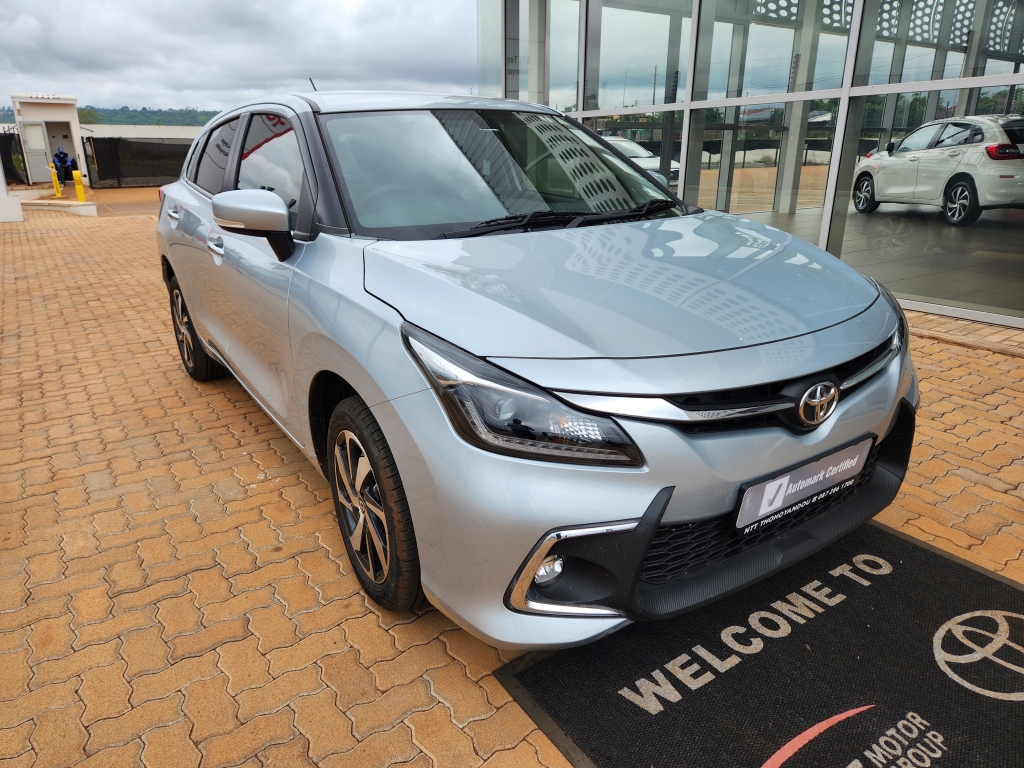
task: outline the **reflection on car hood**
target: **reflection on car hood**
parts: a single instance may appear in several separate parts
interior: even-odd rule
[[[689,216],[573,229],[431,241],[377,241],[365,249],[365,288],[394,307],[409,321],[479,356],[552,358],[641,357],[702,353],[768,343],[820,330],[856,316],[874,302],[878,290],[854,270],[818,248],[774,228],[712,211]]]

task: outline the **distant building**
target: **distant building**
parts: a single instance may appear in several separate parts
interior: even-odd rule
[[[203,127],[190,125],[165,125],[79,124],[77,97],[69,95],[11,93],[13,108],[6,111],[16,125],[29,184],[50,183],[49,164],[59,145],[74,159],[87,186],[143,186],[163,184],[177,177],[188,148]],[[3,119],[3,109],[0,109],[0,123]]]
[[[65,150],[76,162],[78,167],[83,173],[83,178],[88,184],[88,177],[85,168],[77,110],[77,98],[71,95],[11,93],[13,109],[30,183],[43,183],[51,180],[49,164],[58,147],[63,146]]]

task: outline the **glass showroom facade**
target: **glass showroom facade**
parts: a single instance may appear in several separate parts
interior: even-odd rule
[[[1024,110],[1024,0],[478,0],[479,93],[546,104],[572,115],[606,137],[621,137],[618,145],[644,167],[660,171],[683,200],[765,223],[817,244],[888,286],[907,306],[966,317],[1024,327],[1024,121],[1013,117]],[[956,182],[964,179],[984,209],[972,224],[953,226],[944,209],[957,196]],[[882,202],[869,212],[857,213],[853,192],[869,174],[878,197],[896,197],[904,202]],[[917,128],[942,118],[964,118],[950,127]],[[870,158],[889,148],[888,159]]]

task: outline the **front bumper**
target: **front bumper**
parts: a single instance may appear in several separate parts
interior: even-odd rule
[[[760,580],[814,553],[868,520],[892,502],[906,474],[915,428],[915,410],[908,402],[902,401],[890,428],[872,453],[872,462],[856,486],[834,503],[824,504],[794,525],[768,530],[747,548],[745,539],[728,524],[700,534],[698,545],[708,550],[725,547],[726,554],[719,561],[682,578],[665,581],[644,578],[652,543],[663,528],[660,524],[674,488],[662,488],[639,522],[627,530],[574,537],[572,529],[547,535],[544,542],[556,541],[542,550],[544,555],[562,555],[565,566],[560,578],[546,589],[532,584],[531,557],[505,596],[510,611],[522,606],[530,610],[570,616],[614,612],[634,621],[667,618],[698,608]]]
[[[665,488],[674,488],[657,522],[664,526],[711,520],[734,510],[741,484],[824,454],[868,433],[886,439],[902,408],[916,408],[918,387],[908,355],[904,355],[843,401],[826,424],[802,436],[777,428],[688,436],[668,424],[619,419],[646,458],[645,466],[630,469],[566,465],[501,456],[472,447],[456,435],[431,389],[381,403],[372,407],[396,458],[415,525],[423,588],[431,602],[468,630],[490,644],[507,648],[553,648],[585,643],[626,625],[631,619],[673,615],[723,595],[807,555],[878,512],[893,496],[900,483],[879,472],[856,505],[838,507],[763,548],[731,561],[728,568],[695,575],[681,587],[649,589],[643,585],[600,615],[568,616],[517,610],[508,602],[510,587],[539,543],[552,531],[642,520],[655,497]],[[608,594],[595,597],[607,603]],[[632,587],[637,579],[622,581]]]

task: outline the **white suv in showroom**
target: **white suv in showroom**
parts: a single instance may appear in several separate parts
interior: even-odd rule
[[[857,165],[853,194],[854,208],[861,213],[871,213],[883,202],[941,206],[946,219],[952,226],[967,226],[977,221],[984,209],[1024,206],[1024,119],[1019,115],[943,119],[925,124],[910,133],[897,144],[890,142],[883,151],[870,153]]]

